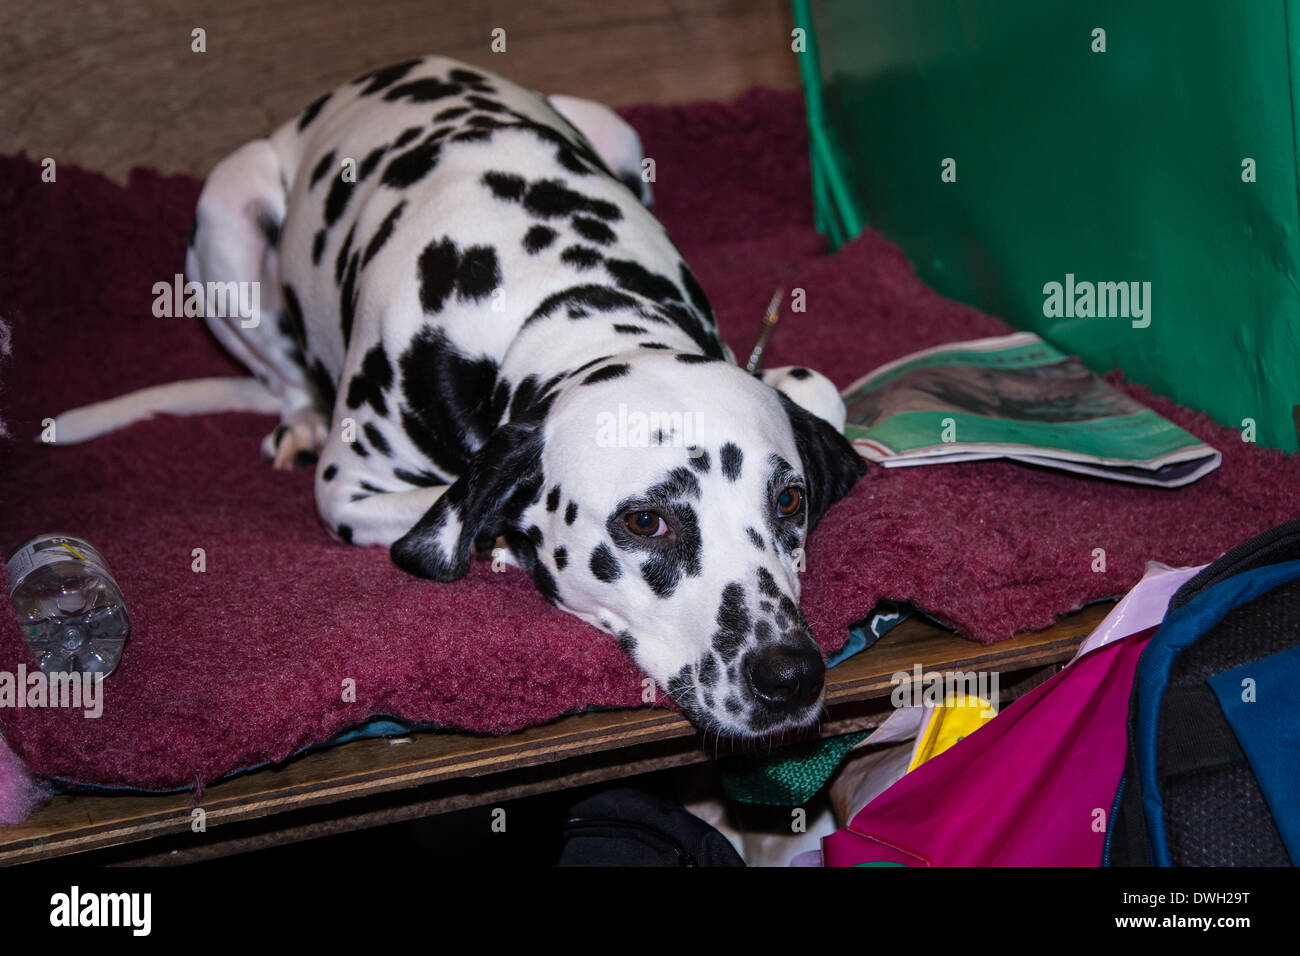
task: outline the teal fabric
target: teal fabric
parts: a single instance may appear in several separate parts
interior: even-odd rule
[[[1293,864],[1300,864],[1300,701],[1296,688],[1300,686],[1300,646],[1210,677],[1208,681],[1256,777]],[[1248,694],[1246,681],[1252,682]]]

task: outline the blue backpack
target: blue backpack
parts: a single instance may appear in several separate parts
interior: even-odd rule
[[[1138,666],[1130,706],[1126,766],[1109,819],[1103,862],[1112,866],[1268,866],[1300,863],[1300,523],[1299,519],[1277,527],[1233,549],[1183,585],[1172,598],[1162,624],[1145,649]]]

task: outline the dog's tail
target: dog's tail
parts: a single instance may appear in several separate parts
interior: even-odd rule
[[[83,442],[160,413],[194,415],[221,412],[248,412],[279,413],[283,402],[256,378],[210,378],[189,380],[146,388],[126,395],[69,410],[54,418],[54,444],[74,444]]]

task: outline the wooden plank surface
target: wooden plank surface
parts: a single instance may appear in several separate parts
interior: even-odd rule
[[[568,93],[614,104],[729,98],[753,85],[798,89],[798,65],[791,47],[792,16],[788,0],[648,0],[632,5],[590,0],[219,0],[41,0],[37,3],[7,2],[0,37],[0,149],[87,167],[121,180],[134,164],[203,176],[223,155],[285,122],[324,91],[368,71],[411,56],[436,53],[456,57],[545,92]],[[505,29],[506,51],[491,52],[492,30]],[[206,52],[193,52],[191,32],[204,29]]]
[[[423,733],[393,741],[383,739],[358,741],[295,758],[278,767],[249,773],[208,787],[197,804],[191,794],[58,795],[21,825],[0,828],[0,863],[16,863],[66,855],[190,830],[193,808],[203,807],[209,833],[224,824],[450,781],[467,780],[619,750],[633,773],[646,745],[677,740],[675,763],[706,760],[720,752],[717,740],[700,741],[696,732],[681,716],[661,709],[588,712],[501,737],[446,733]],[[910,673],[917,662],[927,671],[1021,671],[1069,660],[1082,640],[1109,610],[1109,605],[1095,605],[1062,619],[1049,629],[987,646],[958,637],[924,620],[912,619],[900,624],[873,647],[830,671],[828,683],[828,719],[822,723],[822,735],[846,732],[871,721],[849,722],[836,716],[855,703],[889,697],[896,672]],[[554,786],[572,785],[566,776]]]

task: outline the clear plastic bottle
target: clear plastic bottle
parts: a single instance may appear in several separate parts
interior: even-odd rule
[[[85,541],[69,535],[46,534],[35,537],[18,549],[6,562],[11,600],[19,623],[40,669],[47,674],[80,672],[108,675],[116,668],[131,625],[122,594],[100,553]]]

